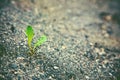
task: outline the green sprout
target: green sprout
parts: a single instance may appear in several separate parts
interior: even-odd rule
[[[36,46],[37,47],[44,43],[47,39],[47,37],[45,35],[41,36],[38,40],[34,45],[34,46],[31,45],[34,35],[34,31],[32,27],[33,26],[27,26],[26,33],[26,35],[28,39],[28,46],[30,50],[30,53],[33,54],[35,53]]]

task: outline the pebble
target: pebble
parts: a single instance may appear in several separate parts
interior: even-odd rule
[[[97,59],[96,58],[96,62],[99,62],[101,60]]]
[[[35,71],[41,70],[40,69],[40,67],[38,65],[36,68],[35,66]]]
[[[2,40],[3,43],[6,41]]]
[[[55,66],[54,65],[54,69],[59,69],[59,67]]]
[[[112,73],[109,73],[110,76],[112,76]]]
[[[66,46],[62,46],[62,49],[66,49]]]
[[[90,44],[89,42],[90,46],[94,46],[94,45],[91,41]]]
[[[100,48],[99,56],[100,55],[106,54],[105,53],[105,52],[104,48]]]
[[[102,67],[105,68],[107,67],[103,64]]]
[[[89,79],[89,76],[85,76],[86,79]]]
[[[17,61],[20,62],[24,60],[26,58],[22,57],[17,57]]]
[[[27,46],[23,45],[23,48],[27,48]]]
[[[103,61],[104,64],[106,64],[110,61],[106,59],[106,60]]]
[[[110,36],[108,35],[110,34],[106,33],[105,32],[104,37],[108,38]]]
[[[95,52],[99,54],[100,55],[106,54],[105,53],[104,48],[100,48],[99,50],[99,48],[95,48],[94,51]]]
[[[24,71],[20,69],[18,69],[17,73],[22,75],[23,73],[24,75]]]
[[[10,64],[10,67],[13,69],[17,69],[18,67],[18,65],[14,63]]]
[[[111,21],[112,19],[112,15],[108,15],[103,18],[107,21]]]
[[[102,30],[102,35],[107,38],[108,36],[109,38],[109,35],[107,31],[106,30]]]
[[[99,74],[101,71],[101,69],[98,69]]]
[[[25,44],[21,43],[19,44],[22,46]]]
[[[52,76],[48,76],[50,77],[48,79],[52,80],[53,79]]]
[[[99,52],[99,48],[95,48],[94,50],[97,54]]]
[[[106,25],[102,25],[101,28],[102,30],[106,30],[107,28],[107,26]]]

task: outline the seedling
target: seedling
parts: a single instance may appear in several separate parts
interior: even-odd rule
[[[34,31],[32,27],[33,26],[27,26],[26,33],[26,35],[28,39],[28,44],[30,51],[31,54],[34,54],[35,52],[36,47],[37,47],[44,43],[47,39],[47,37],[45,35],[41,36],[38,40],[34,45],[33,47],[32,44],[31,45],[34,35]]]

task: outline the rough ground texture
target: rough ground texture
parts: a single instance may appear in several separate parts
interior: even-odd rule
[[[10,0],[12,1],[6,0],[4,2],[0,2],[0,16],[0,80],[120,80],[120,24],[119,26],[120,18],[120,7],[119,5],[120,1],[114,0],[41,0],[37,1],[33,0],[17,0],[19,1]],[[47,36],[47,41],[42,45],[36,49],[36,53],[32,57],[28,53],[29,51],[27,43],[27,38],[25,35],[25,30],[28,25],[32,25],[35,32],[35,36],[33,42],[33,43],[43,34]]]

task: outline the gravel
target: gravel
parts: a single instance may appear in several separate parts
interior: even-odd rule
[[[0,9],[0,80],[119,80],[120,68],[120,44],[120,37],[119,33],[120,29],[118,23],[113,23],[112,19],[103,19],[110,14],[102,15],[99,14],[106,11],[111,14],[111,18],[114,13],[109,11],[111,8],[107,6],[111,1],[106,1],[102,4],[106,5],[106,8],[101,7],[101,1],[91,0],[92,1],[86,0],[76,0],[72,1],[72,0],[68,1],[58,0],[53,0],[54,3],[52,3],[47,0],[42,2],[45,5],[37,5],[35,2],[38,11],[34,13],[34,8],[24,7],[24,6],[27,1],[22,3],[23,7],[17,6],[16,7],[17,1],[13,2],[5,7]],[[30,57],[27,43],[27,39],[25,35],[25,30],[28,25],[32,25],[35,32],[35,36],[33,42],[34,43],[41,35],[45,34],[47,37],[47,41],[42,45],[36,49],[36,53]]]

